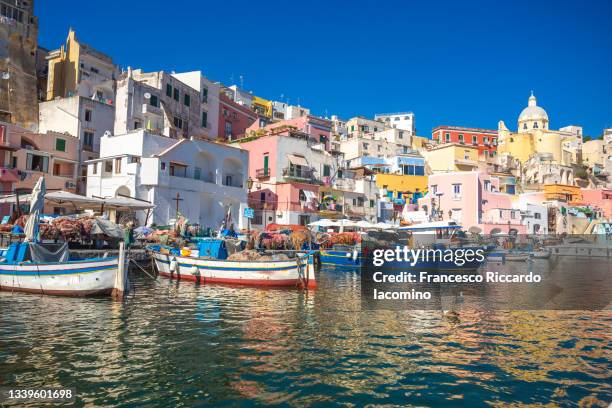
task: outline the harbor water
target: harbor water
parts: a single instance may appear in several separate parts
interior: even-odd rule
[[[319,288],[309,291],[202,285],[159,278],[155,281],[141,273],[134,273],[135,291],[121,303],[104,298],[78,299],[1,292],[0,297],[0,386],[76,388],[76,406],[135,406],[152,407],[264,405],[311,406],[385,404],[389,406],[489,406],[498,407],[579,406],[607,406],[611,401],[612,311],[502,311],[476,312],[462,311],[457,315],[445,315],[438,311],[361,311],[359,271],[324,269],[318,274]]]

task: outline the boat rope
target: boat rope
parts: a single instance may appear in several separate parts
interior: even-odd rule
[[[155,280],[156,278],[147,272],[142,266],[137,263],[134,259],[128,258],[129,262],[130,262],[137,267],[144,273],[152,279]]]

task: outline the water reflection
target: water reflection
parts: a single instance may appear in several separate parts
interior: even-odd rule
[[[612,312],[505,312],[461,311],[457,316],[436,311],[361,311],[359,277],[356,271],[324,270],[321,274],[317,291],[284,290],[195,285],[191,283],[137,278],[136,292],[122,304],[104,299],[69,299],[0,293],[0,382],[11,385],[77,387],[80,406],[131,405],[138,403],[161,407],[198,404],[231,405],[247,400],[257,404],[285,404],[296,406],[331,403],[439,406],[462,405],[523,406],[610,403],[610,332]]]

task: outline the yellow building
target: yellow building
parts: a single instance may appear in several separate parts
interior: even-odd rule
[[[559,184],[548,184],[544,185],[544,189],[546,200],[555,201],[562,201],[570,203],[574,202],[578,202],[582,201],[581,190],[579,186],[575,186]]]
[[[70,30],[65,44],[56,50],[50,51],[47,58],[48,62],[48,71],[46,100],[50,101],[58,97],[63,98],[78,95],[89,98],[96,97],[101,98],[103,94],[112,97],[114,93],[114,81],[118,72],[118,68],[110,57],[77,40],[75,32]]]
[[[478,169],[478,147],[474,146],[457,143],[448,143],[435,146],[428,150],[423,152],[429,170],[433,173],[460,171],[470,171]]]
[[[569,165],[576,161],[576,153],[581,143],[581,135],[566,131],[555,131],[549,129],[549,119],[545,110],[537,104],[536,97],[532,94],[528,101],[528,106],[521,111],[518,120],[518,132],[511,132],[501,120],[498,125],[498,144],[497,149],[498,155],[508,154],[524,163],[533,155],[537,153],[548,153],[552,155],[553,161],[563,165]]]
[[[393,197],[398,197],[398,193],[403,193],[401,195],[419,193],[423,194],[426,192],[428,184],[428,176],[409,175],[395,174],[377,173],[376,176],[376,186],[380,189],[385,189],[389,192],[393,192]]]
[[[263,98],[253,95],[252,98],[252,107],[257,113],[266,117],[271,118],[273,109],[272,106],[272,101],[267,100]]]

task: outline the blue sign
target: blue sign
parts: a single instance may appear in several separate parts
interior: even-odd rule
[[[245,208],[244,209],[244,217],[246,218],[253,219],[255,213],[253,208],[247,207]]]

